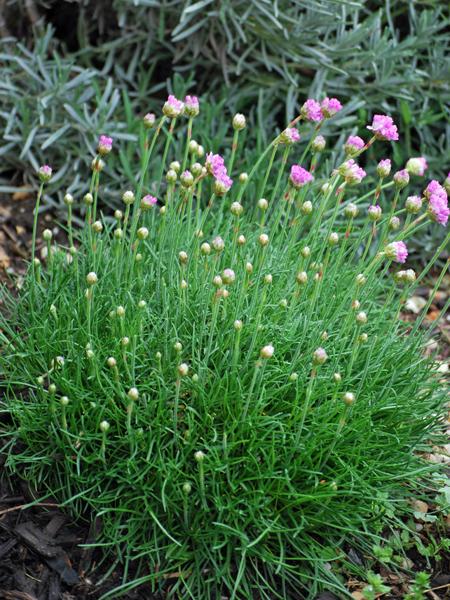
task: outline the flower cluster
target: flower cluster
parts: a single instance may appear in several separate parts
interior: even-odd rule
[[[299,165],[292,165],[289,179],[291,183],[295,188],[299,188],[311,182],[314,178],[312,174],[308,171]]]
[[[432,180],[428,185],[424,191],[424,195],[428,202],[428,214],[432,220],[446,227],[450,213],[447,193],[444,187],[436,180]]]
[[[313,99],[307,99],[301,108],[300,115],[308,121],[319,122],[326,118],[330,118],[342,109],[342,106],[339,100],[335,98],[330,98],[326,97],[321,103]]]
[[[390,116],[382,115],[374,115],[373,120],[371,126],[367,126],[367,129],[371,130],[374,134],[377,139],[389,141],[397,141],[399,138],[397,126],[394,124],[393,120]]]
[[[340,174],[342,175],[348,184],[359,184],[366,175],[366,173],[364,169],[358,165],[354,159],[349,159],[342,164],[339,169]]]
[[[206,157],[205,165],[207,170],[215,179],[215,185],[214,190],[217,195],[222,195],[229,191],[232,185],[233,181],[228,175],[224,159],[221,155],[217,154],[209,153]]]

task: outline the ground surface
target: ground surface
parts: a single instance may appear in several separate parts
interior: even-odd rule
[[[58,508],[56,500],[48,501],[50,506],[41,505],[30,508],[23,507],[34,499],[26,484],[16,479],[10,481],[0,477],[0,600],[94,600],[121,583],[121,572],[114,571],[102,581],[105,573],[110,565],[99,565],[99,555],[90,549],[80,548],[80,544],[93,542],[98,531],[87,523],[74,523],[66,512]],[[22,277],[26,269],[26,259],[30,254],[34,199],[20,195],[0,197],[0,282],[6,284],[13,291],[20,287]],[[426,596],[432,600],[450,598],[450,556],[442,552],[431,563],[432,576],[430,590]],[[436,351],[443,377],[448,376],[448,362],[450,351],[450,316],[436,326],[428,352]],[[384,598],[402,598],[410,580],[407,576],[402,577],[379,564],[377,570],[392,589],[392,593]],[[403,319],[412,321],[426,301],[433,283],[432,277],[409,302],[403,314]],[[427,315],[426,324],[431,325],[444,305],[450,289],[450,278],[448,274]],[[64,240],[64,232],[56,226],[54,217],[47,212],[41,216],[37,247],[39,257],[43,246],[40,236],[41,231],[47,227],[53,230],[56,239]],[[430,569],[422,555],[414,548],[408,552],[409,565],[416,571]],[[429,540],[441,538],[442,532],[429,523],[418,523],[424,544]],[[144,587],[121,597],[127,600],[162,600],[163,596],[155,597]],[[365,582],[349,579],[347,585],[356,600],[362,600],[361,592]],[[430,460],[442,462],[450,450],[450,444],[446,448],[430,449]],[[316,600],[336,600],[336,596],[326,591]],[[0,474],[4,458],[0,455]],[[170,582],[165,582],[166,593],[170,587]],[[356,561],[364,558],[353,556]]]

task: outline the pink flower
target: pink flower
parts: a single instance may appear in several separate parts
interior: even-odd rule
[[[357,136],[349,136],[344,146],[344,147],[346,154],[351,155],[357,152],[363,148],[364,148],[365,144],[364,140],[361,137]]]
[[[447,196],[432,194],[429,199],[428,214],[432,220],[446,227],[450,212],[448,205]]]
[[[295,128],[286,128],[280,135],[279,140],[280,138],[280,143],[287,144],[291,144],[299,141],[300,139],[300,135],[297,129]]]
[[[392,260],[400,263],[404,263],[408,255],[407,247],[405,243],[401,241],[397,241],[391,243],[386,246],[385,251],[386,256]]]
[[[367,129],[372,130],[376,138],[381,140],[396,141],[399,139],[397,127],[390,116],[382,115],[374,115],[371,127],[367,125]]]
[[[184,103],[176,98],[175,96],[169,95],[167,100],[164,104],[162,110],[164,115],[170,118],[175,118],[179,116],[183,113],[184,107]]]
[[[218,196],[223,195],[230,190],[233,180],[227,175],[226,170],[217,175],[215,179],[214,186],[214,191]]]
[[[432,180],[425,189],[423,193],[426,198],[430,199],[431,195],[435,195],[445,197],[443,198],[447,199],[447,193],[443,186],[437,181],[436,180]]]
[[[113,140],[112,138],[105,135],[101,135],[98,142],[98,153],[101,155],[106,155],[111,152],[112,148]]]
[[[314,99],[308,99],[303,105],[300,112],[303,117],[307,120],[317,122],[321,121],[323,118],[323,116],[320,104]]]
[[[391,160],[389,159],[383,159],[378,163],[377,168],[377,174],[382,178],[386,177],[390,174],[391,170]]]
[[[346,179],[347,183],[352,184],[359,184],[366,175],[366,173],[353,159],[349,159],[342,164],[338,169],[340,174]]]
[[[147,194],[141,199],[140,208],[143,210],[147,210],[157,204],[157,198],[149,194]]]
[[[198,115],[199,113],[199,101],[197,97],[193,96],[187,95],[184,100],[185,110],[185,114],[190,117],[194,117]]]
[[[394,174],[393,179],[395,184],[398,188],[402,188],[406,186],[409,182],[410,179],[408,171],[406,169],[402,169],[404,170],[399,171]]]
[[[39,168],[38,173],[39,178],[41,182],[48,182],[50,179],[52,175],[52,168],[48,165],[44,165]]]
[[[290,179],[289,177],[291,183],[295,188],[299,188],[305,185],[310,182],[314,179],[313,175],[308,171],[299,165],[292,165],[290,173]]]
[[[326,97],[321,103],[321,109],[322,113],[325,118],[329,118],[333,116],[337,113],[342,109],[342,105],[338,99],[334,98],[330,98]]]
[[[227,174],[227,170],[225,166],[225,162],[223,157],[218,154],[208,153],[206,156],[206,160],[205,165],[208,171],[212,175],[217,178],[221,174]]]
[[[426,159],[423,157],[414,157],[416,158],[411,158],[407,161],[406,165],[406,169],[410,174],[418,176],[423,176],[428,166]]]

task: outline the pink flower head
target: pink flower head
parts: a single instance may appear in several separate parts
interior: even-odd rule
[[[407,185],[408,185],[410,179],[408,171],[407,172],[406,168],[395,173],[393,177],[394,182],[396,186],[397,187],[401,189]]]
[[[106,155],[111,152],[112,148],[113,140],[112,138],[105,135],[101,135],[99,138],[98,145],[98,153],[103,156]]]
[[[149,194],[147,194],[141,199],[140,208],[143,210],[147,210],[151,208],[157,204],[157,198]]]
[[[448,201],[446,196],[440,195],[432,194],[429,199],[428,214],[432,220],[446,227],[449,218],[450,210],[448,206]]]
[[[184,100],[185,109],[185,114],[190,117],[194,117],[198,115],[199,113],[199,101],[197,97],[193,96],[187,95]]]
[[[225,170],[217,175],[215,179],[214,186],[214,190],[215,194],[219,195],[223,195],[229,191],[232,185],[233,181],[227,174]]]
[[[164,104],[162,110],[164,115],[170,118],[175,118],[179,116],[183,113],[184,107],[184,103],[176,98],[174,95],[169,95],[167,100]]]
[[[443,186],[437,181],[436,180],[432,180],[427,186],[423,192],[424,196],[428,199],[430,199],[431,195],[435,195],[445,197],[443,198],[447,199],[447,193]]]
[[[292,144],[299,141],[300,139],[300,135],[297,129],[292,127],[293,128],[286,128],[280,135],[279,140],[280,138],[280,143],[287,144]]]
[[[364,140],[361,137],[357,136],[349,136],[344,146],[344,147],[346,154],[350,155],[354,154],[363,148],[364,148],[365,144]]]
[[[404,263],[408,255],[407,245],[402,241],[397,241],[391,243],[386,246],[385,251],[386,256],[392,260],[400,263]]]
[[[385,115],[374,115],[371,127],[367,125],[367,129],[372,130],[374,134],[377,139],[391,141],[396,141],[399,139],[397,127],[394,123],[392,117]]]
[[[313,175],[308,171],[299,165],[292,165],[290,173],[290,179],[289,177],[291,183],[295,188],[299,188],[305,185],[310,182],[314,179]]]
[[[382,178],[386,177],[390,174],[391,170],[391,160],[389,159],[383,159],[378,163],[377,168],[377,174]]]
[[[214,154],[210,152],[206,156],[205,166],[210,174],[217,178],[222,174],[227,174],[227,170],[225,166],[225,162],[223,157],[218,154]]]
[[[52,168],[48,165],[44,165],[39,168],[38,173],[39,178],[41,182],[48,182],[50,179],[52,175]]]
[[[354,159],[349,159],[342,164],[339,168],[339,172],[345,179],[349,184],[359,184],[366,175],[366,172],[356,163]]]
[[[411,158],[407,161],[406,165],[406,169],[410,174],[418,176],[423,176],[428,166],[426,159],[423,157],[414,157],[416,158]]]
[[[323,116],[320,104],[316,100],[312,99],[308,99],[303,105],[300,112],[301,114],[306,120],[311,121],[318,122],[322,120]]]
[[[342,109],[342,105],[338,99],[334,98],[330,98],[326,97],[321,103],[321,109],[322,113],[325,118],[330,118],[336,114]]]

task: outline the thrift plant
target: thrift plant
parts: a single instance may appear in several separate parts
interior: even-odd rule
[[[46,165],[39,170],[40,185],[34,220],[32,262],[17,299],[4,294],[7,310],[1,319],[2,369],[5,395],[1,407],[10,420],[3,434],[7,470],[28,480],[43,497],[54,496],[76,515],[101,522],[99,545],[114,570],[119,561],[123,566],[123,584],[104,599],[144,583],[149,591],[164,591],[172,598],[313,598],[323,586],[345,591],[343,572],[359,571],[346,556],[349,545],[367,554],[382,541],[383,530],[409,512],[411,495],[423,490],[438,467],[427,463],[421,455],[440,434],[447,395],[432,361],[421,352],[430,332],[421,326],[434,294],[413,326],[401,321],[401,306],[443,252],[448,236],[420,276],[406,266],[408,240],[430,222],[447,225],[449,181],[420,183],[427,165],[422,158],[412,158],[403,170],[391,176],[388,157],[377,166],[378,179],[370,192],[361,194],[358,186],[367,174],[357,161],[372,144],[388,145],[399,140],[398,128],[388,115],[375,115],[366,139],[349,137],[335,166],[321,160],[326,141],[319,132],[323,123],[342,109],[338,99],[307,100],[299,114],[242,173],[234,169],[246,117],[235,114],[233,144],[228,160],[201,147],[193,137],[193,125],[200,108],[197,97],[168,98],[160,115],[146,114],[141,127],[145,142],[136,177],[122,193],[123,208],[108,216],[99,212],[109,155],[119,145],[107,135],[101,135],[84,197],[85,226],[74,229],[72,216],[82,200],[67,194],[67,245],[54,245],[52,230],[44,230],[42,254],[38,254],[36,237],[39,205],[44,189],[52,189],[52,169]],[[177,127],[186,128],[184,151],[174,154],[173,134]],[[157,138],[164,138],[162,159],[153,164]],[[381,197],[391,208],[384,213],[378,203]],[[406,190],[412,179],[414,195]]]

